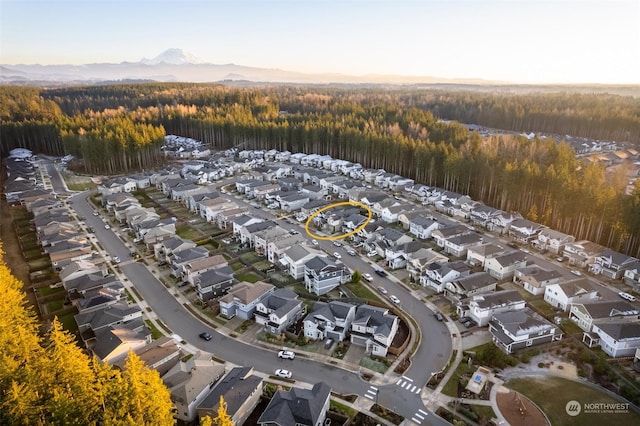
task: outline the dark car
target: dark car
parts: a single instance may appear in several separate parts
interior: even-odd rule
[[[474,320],[470,320],[466,322],[465,321],[464,325],[466,328],[470,328],[474,327],[478,325]]]
[[[387,275],[387,274],[384,270],[378,269],[377,270],[376,268],[375,273],[378,275],[382,277],[388,276]]]
[[[439,321],[443,321],[444,318],[443,318],[442,314],[438,312],[434,314],[435,318]]]
[[[471,320],[471,318],[464,316],[458,319],[459,322],[463,324],[466,322]]]
[[[332,338],[328,338],[325,342],[324,347],[326,348],[324,349],[329,349],[333,345],[334,341]]]
[[[213,338],[212,337],[209,333],[205,332],[203,332],[199,334],[199,337],[207,341],[209,341]]]

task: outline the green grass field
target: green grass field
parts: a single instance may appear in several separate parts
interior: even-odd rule
[[[610,424],[618,426],[630,426],[640,424],[640,415],[629,409],[627,413],[592,413],[584,412],[584,404],[601,403],[617,403],[617,400],[605,393],[586,385],[563,378],[550,376],[546,377],[524,378],[511,379],[505,385],[523,394],[529,398],[545,412],[553,426],[605,425]],[[566,411],[566,404],[573,400],[579,402],[583,408],[581,413],[573,417],[568,415]]]
[[[247,273],[243,273],[237,274],[236,273],[235,278],[240,281],[245,281],[250,283],[254,283],[261,280],[261,277],[253,273],[249,272]]]

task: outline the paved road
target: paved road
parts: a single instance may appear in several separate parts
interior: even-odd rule
[[[128,262],[130,249],[113,231],[105,229],[102,218],[93,215],[93,209],[86,201],[87,193],[70,196],[69,203],[79,216],[83,217],[87,227],[94,227],[96,237],[110,257],[119,256],[123,261],[121,270],[145,301],[171,330],[189,343],[218,357],[240,365],[252,365],[259,371],[271,373],[278,368],[285,368],[293,372],[293,377],[312,383],[323,381],[331,385],[335,391],[345,394],[356,394],[373,400],[375,386],[360,379],[356,372],[344,370],[335,366],[307,359],[299,355],[295,360],[281,360],[272,352],[245,344],[215,331],[191,315],[142,263]],[[400,298],[403,307],[428,333],[423,333],[422,343],[413,360],[412,367],[396,383],[377,387],[375,399],[378,403],[394,411],[417,424],[449,424],[426,409],[420,397],[420,392],[433,371],[439,371],[449,357],[451,341],[443,326],[435,320],[425,305],[416,300],[400,285],[387,278],[380,278],[386,287]],[[61,178],[53,164],[46,165],[55,193],[68,195]],[[372,266],[357,256],[347,256],[343,261],[351,268],[365,272]],[[206,330],[214,337],[208,342],[198,338],[198,333]],[[269,218],[270,214],[265,211],[260,211],[262,217]]]

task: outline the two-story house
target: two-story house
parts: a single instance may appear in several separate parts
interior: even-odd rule
[[[334,288],[345,283],[351,279],[351,274],[348,268],[341,263],[337,263],[326,257],[320,256],[316,256],[304,263],[304,276],[305,288],[311,293],[318,295],[322,295],[329,292]]]
[[[457,279],[450,281],[445,284],[445,288],[444,295],[455,303],[456,303],[463,299],[468,298],[476,294],[484,293],[488,292],[495,291],[497,285],[497,281],[492,276],[486,272],[478,272],[475,273],[459,277]]]
[[[314,340],[323,340],[330,337],[336,341],[341,341],[346,338],[352,322],[355,317],[356,305],[351,304],[338,301],[332,301],[328,302],[318,302],[314,303],[312,310],[303,321],[305,337]]]
[[[455,280],[461,277],[468,276],[471,270],[471,268],[465,263],[461,261],[450,262],[446,261],[436,262],[429,265],[425,272],[425,274],[420,277],[420,282],[423,286],[433,288],[437,293],[442,293],[445,289],[446,284]]]
[[[479,235],[475,233],[469,233],[450,237],[445,240],[444,251],[454,257],[460,258],[462,257],[466,258],[468,249],[474,246],[482,244],[483,238]]]
[[[561,254],[566,244],[575,242],[575,237],[549,228],[544,228],[537,234],[537,238],[532,242],[540,251],[548,251],[555,254]]]
[[[499,280],[509,279],[513,277],[515,270],[526,266],[528,258],[527,254],[519,250],[516,250],[502,254],[486,259],[484,266],[484,270],[490,274],[493,277]]]
[[[499,313],[524,309],[526,304],[524,300],[517,290],[502,290],[500,291],[491,292],[475,295],[468,299],[462,300],[457,307],[457,312],[459,316],[468,316],[478,323],[479,327],[487,325],[494,315]]]
[[[598,301],[603,299],[602,293],[598,287],[585,278],[580,278],[556,284],[550,284],[545,287],[544,301],[554,308],[567,312],[573,303],[578,303]]]
[[[356,314],[351,326],[350,340],[352,344],[365,347],[366,352],[376,356],[386,356],[389,348],[398,329],[399,320],[397,316],[390,314],[388,309],[384,308],[367,305],[361,305],[356,308]]]
[[[232,288],[228,293],[219,299],[220,310],[221,314],[230,319],[236,316],[242,319],[247,320],[252,318],[258,303],[274,292],[275,288],[272,284],[265,283],[260,281],[253,284],[245,283],[240,283]]]
[[[516,269],[514,273],[513,282],[522,286],[528,292],[534,295],[539,295],[544,294],[547,285],[560,283],[563,277],[559,271],[555,270],[546,270],[537,265],[532,265]]]
[[[210,269],[194,277],[193,283],[198,299],[205,302],[211,299],[219,297],[227,293],[234,283],[233,280],[233,270],[228,266],[222,266],[215,269]]]
[[[569,318],[585,331],[589,332],[593,330],[594,325],[606,323],[615,322],[625,318],[637,320],[640,314],[640,310],[629,303],[629,302],[617,300],[604,300],[600,301],[577,303],[572,303],[569,314]]]
[[[489,332],[491,333],[494,344],[507,353],[510,354],[522,349],[550,342],[561,340],[562,336],[561,330],[557,326],[527,308],[521,310],[505,312],[495,314],[489,324]]]
[[[638,260],[634,258],[607,248],[601,253],[595,257],[594,262],[589,269],[594,273],[603,275],[611,279],[620,279],[624,275],[624,271],[632,267]]]
[[[321,382],[313,385],[312,389],[304,389],[293,387],[289,390],[278,390],[273,396],[271,400],[258,420],[258,425],[263,426],[288,425],[301,425],[317,426],[328,425],[325,421],[327,412],[330,406],[331,387],[325,383]]]
[[[612,357],[632,357],[640,347],[640,321],[623,321],[595,324],[591,333],[584,333],[583,342],[588,343],[590,348],[595,344],[599,344],[603,351]],[[594,334],[598,338],[593,338]]]
[[[265,330],[270,333],[276,335],[280,335],[287,328],[299,320],[305,313],[305,306],[303,302],[298,299],[298,295],[290,290],[286,289],[278,289],[257,303],[254,313],[254,317],[257,324],[263,325]]]

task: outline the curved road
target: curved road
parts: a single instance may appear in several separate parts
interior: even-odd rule
[[[94,226],[96,237],[111,256],[118,256],[124,261],[120,268],[145,301],[172,331],[196,347],[212,353],[217,357],[242,365],[252,365],[258,370],[269,373],[278,368],[285,368],[293,372],[294,376],[311,383],[323,381],[331,385],[334,390],[343,394],[371,395],[373,386],[359,378],[356,373],[298,355],[295,360],[284,360],[277,358],[276,354],[235,340],[212,329],[190,314],[142,263],[128,262],[130,249],[110,230],[105,229],[101,218],[93,215],[93,209],[86,200],[87,192],[69,197],[70,206],[85,220],[87,226]],[[379,386],[376,398],[378,403],[419,424],[449,424],[425,408],[420,393],[433,372],[441,370],[448,360],[451,349],[451,340],[446,328],[433,317],[433,313],[422,303],[411,296],[403,286],[387,278],[376,277],[375,285],[383,285],[400,299],[403,308],[415,319],[422,331],[421,345],[413,357],[411,368],[395,383]],[[343,256],[343,262],[352,268],[365,272],[373,268],[359,256]],[[48,169],[55,192],[68,195],[61,183],[61,179],[55,179],[53,175],[59,175],[52,164]],[[199,339],[198,334],[206,330],[214,337],[208,342]]]

